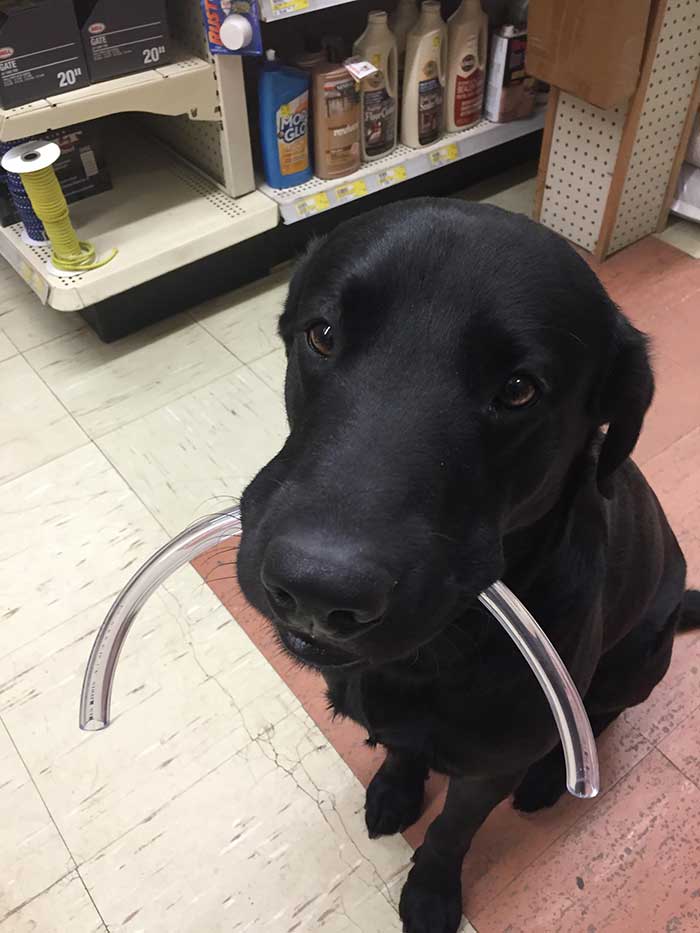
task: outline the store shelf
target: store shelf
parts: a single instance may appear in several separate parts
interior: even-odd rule
[[[187,114],[196,119],[205,120],[216,119],[217,98],[213,64],[180,51],[176,51],[174,63],[154,69],[106,81],[7,110],[0,110],[0,140],[6,141],[39,134],[49,129],[55,129],[116,113],[131,111],[146,112],[172,116]]]
[[[266,22],[270,22],[306,13],[313,12],[351,2],[353,0],[260,0],[260,18]]]
[[[316,177],[301,185],[286,189],[275,189],[263,184],[260,189],[277,203],[284,223],[290,224],[426,173],[456,161],[541,129],[544,125],[545,113],[541,110],[528,119],[499,124],[482,121],[473,128],[459,133],[447,134],[436,143],[418,150],[399,145],[390,155],[366,165],[353,174],[333,180],[322,180]]]
[[[0,229],[0,253],[28,283],[45,303],[60,311],[73,311],[89,306],[272,228],[278,223],[277,206],[259,191],[233,200],[219,187],[156,143],[142,138],[123,136],[108,146],[114,189],[71,206],[71,216],[81,238],[95,243],[98,257],[105,256],[115,247],[120,251],[113,260],[101,268],[76,275],[57,276],[47,272],[48,248],[27,245],[22,241],[20,224]]]

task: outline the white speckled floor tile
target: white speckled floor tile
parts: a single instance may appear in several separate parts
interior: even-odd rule
[[[0,841],[1,882],[0,887],[0,921],[13,922],[10,915],[27,901],[39,894],[75,867],[70,855],[5,728],[0,722],[0,794],[2,798]],[[0,923],[0,928],[5,932],[5,923]]]
[[[224,508],[241,493],[248,481],[281,447],[288,430],[282,400],[246,367],[184,397],[99,440],[100,446],[137,494],[169,532],[176,533],[196,517]]]
[[[286,368],[286,354],[284,348],[280,348],[270,353],[258,360],[250,364],[250,369],[254,372],[274,391],[278,394],[283,397]]]
[[[0,487],[0,628],[0,657],[34,639],[119,590],[134,571],[166,538],[164,532],[102,454],[92,445],[86,445]]]
[[[182,314],[112,344],[104,344],[89,328],[53,341],[28,352],[27,359],[90,436],[96,437],[115,429],[240,367],[240,361],[204,330]]]
[[[365,933],[390,933],[401,930],[394,902],[398,889],[396,880],[406,874],[411,850],[400,837],[371,844],[365,835],[362,815],[363,793],[359,784],[302,711],[291,714],[202,780],[83,865],[81,871],[112,931],[194,931],[332,931],[361,930]]]
[[[256,360],[282,345],[277,333],[278,320],[282,310],[292,270],[291,264],[277,271],[267,278],[216,298],[192,310],[193,317],[213,336],[244,362],[249,363]]]
[[[671,215],[668,225],[662,233],[658,234],[658,238],[670,245],[675,247],[696,259],[700,258],[700,223],[690,221]]]
[[[77,313],[60,312],[42,304],[37,296],[4,259],[0,256],[0,328],[9,338],[17,349],[22,352],[83,327],[84,322]]]
[[[537,163],[527,163],[523,165],[515,166],[507,171],[471,186],[462,192],[458,196],[466,200],[491,204],[516,213],[522,213],[531,218],[534,209],[535,199],[537,168]]]
[[[18,353],[17,349],[4,333],[0,332],[0,362],[9,359]]]
[[[126,642],[114,688],[111,726],[102,732],[80,732],[77,725],[78,703],[84,667],[96,632],[112,600],[106,600],[0,659],[0,711],[77,861],[81,862],[151,815],[300,706],[296,697],[288,690],[242,630],[189,566],[177,573],[151,599],[138,618]]]
[[[0,484],[12,479],[87,443],[89,439],[29,365],[20,355],[0,363]]]
[[[75,871],[59,880],[11,914],[4,922],[0,920],[0,933],[106,933],[106,929],[80,878]]]

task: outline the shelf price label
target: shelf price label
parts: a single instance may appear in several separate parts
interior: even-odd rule
[[[459,152],[457,144],[452,143],[430,153],[429,158],[432,167],[437,167],[455,160],[459,158]]]
[[[330,201],[326,192],[323,192],[301,199],[295,203],[296,212],[300,218],[304,218],[326,210],[331,207]]]
[[[355,181],[346,183],[340,186],[335,189],[335,194],[338,202],[343,203],[358,198],[362,197],[368,194],[367,186],[365,181],[361,179]]]
[[[379,172],[377,177],[379,186],[382,187],[386,187],[407,180],[407,171],[406,166],[402,164]]]
[[[310,0],[270,0],[271,7],[273,16],[282,16],[301,12],[310,8]]]

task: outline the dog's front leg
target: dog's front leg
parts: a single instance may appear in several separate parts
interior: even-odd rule
[[[367,788],[365,808],[365,819],[370,838],[397,833],[407,828],[417,821],[421,813],[424,794],[424,785],[429,773],[427,759],[422,754],[388,749],[386,758]]]
[[[400,901],[400,914],[406,933],[456,933],[461,923],[462,912],[461,877],[462,861],[470,846],[473,836],[494,807],[512,793],[522,779],[523,771],[512,775],[484,779],[450,778],[444,810],[429,827],[423,844],[414,854],[414,863],[403,889]]]

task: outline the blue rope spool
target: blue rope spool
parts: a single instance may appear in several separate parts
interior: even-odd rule
[[[9,172],[3,172],[10,196],[19,217],[29,237],[34,240],[46,242],[47,238],[43,225],[35,213],[28,197],[20,175]],[[0,142],[0,158],[8,151],[27,139],[21,139],[8,142]]]

